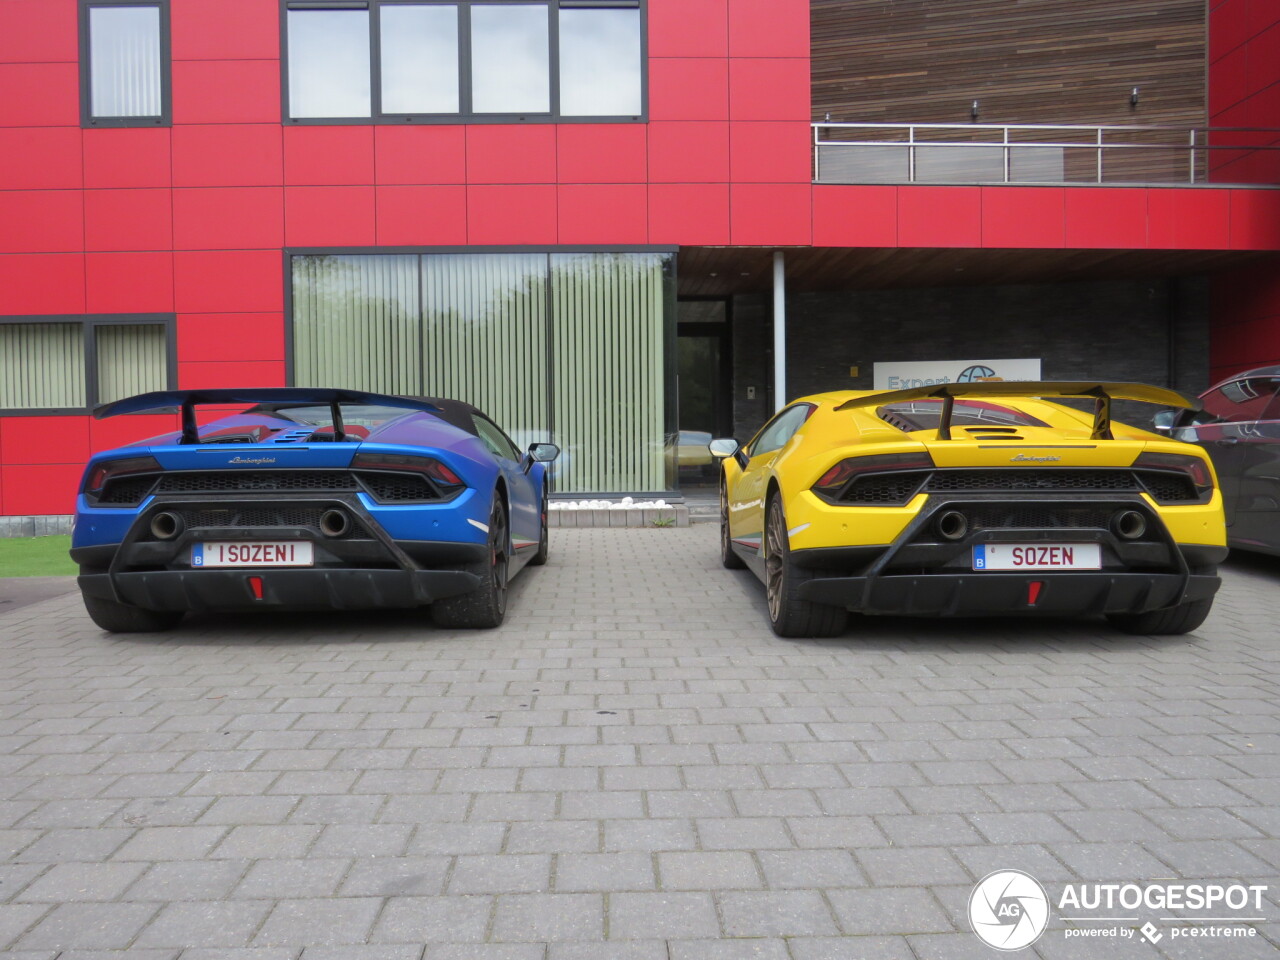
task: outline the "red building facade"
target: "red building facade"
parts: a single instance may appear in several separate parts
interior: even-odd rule
[[[755,250],[1190,251],[1248,255],[1280,251],[1280,198],[1268,165],[1230,176],[1233,186],[975,186],[813,183],[809,0],[644,0],[646,110],[639,119],[620,122],[299,122],[282,110],[282,4],[275,0],[168,0],[169,121],[121,128],[83,123],[78,0],[6,0],[0,7],[0,318],[13,325],[51,319],[111,323],[151,320],[165,326],[172,387],[289,384],[288,251],[678,249],[677,276],[687,248]],[[84,407],[50,412],[11,401],[0,413],[0,516],[70,514],[80,469],[91,452],[169,427],[169,417],[93,421]],[[1216,125],[1280,126],[1280,9],[1257,0],[1222,0],[1209,11],[1209,105]],[[1265,262],[1217,260],[1211,314],[1214,374],[1280,359],[1280,289]]]

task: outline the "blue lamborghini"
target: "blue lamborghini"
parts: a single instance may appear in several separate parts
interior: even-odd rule
[[[103,405],[93,412],[96,417],[180,409],[181,430],[92,456],[79,490],[71,556],[80,568],[79,584],[89,616],[105,631],[134,632],[170,629],[189,611],[407,608],[429,605],[434,623],[449,627],[496,627],[505,619],[507,580],[525,565],[547,562],[547,466],[560,452],[554,444],[535,443],[522,453],[493,420],[471,405],[448,399],[393,396],[341,389],[267,388],[151,392]],[[240,407],[243,412],[199,425],[196,405]]]

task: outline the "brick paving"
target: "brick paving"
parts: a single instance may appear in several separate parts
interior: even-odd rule
[[[779,641],[764,624],[762,588],[749,574],[719,568],[713,525],[681,529],[557,529],[551,565],[520,575],[504,629],[472,633],[437,631],[421,613],[191,618],[174,635],[109,637],[93,627],[72,595],[0,613],[0,954],[16,960],[692,960],[955,960],[998,956],[969,931],[965,905],[975,882],[996,868],[1022,868],[1047,885],[1172,879],[1270,884],[1258,936],[1246,941],[1099,942],[1066,939],[1060,918],[1024,956],[1246,958],[1280,955],[1280,561],[1234,562],[1211,620],[1190,638],[1128,638],[1091,622],[861,620],[839,641]]]

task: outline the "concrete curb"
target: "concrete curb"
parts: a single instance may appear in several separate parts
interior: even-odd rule
[[[548,527],[601,527],[634,528],[661,526],[686,527],[690,525],[689,508],[683,504],[657,508],[625,509],[593,508],[553,509],[548,512]]]

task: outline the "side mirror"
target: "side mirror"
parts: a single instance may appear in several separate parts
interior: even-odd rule
[[[560,449],[557,445],[550,443],[532,443],[528,449],[528,456],[532,462],[551,463],[560,455]]]
[[[1178,416],[1177,411],[1167,410],[1163,410],[1156,413],[1153,418],[1153,426],[1155,431],[1164,434],[1170,434]]]
[[[734,438],[719,438],[711,441],[708,446],[712,456],[718,459],[723,459],[732,456],[739,450],[739,444]]]

